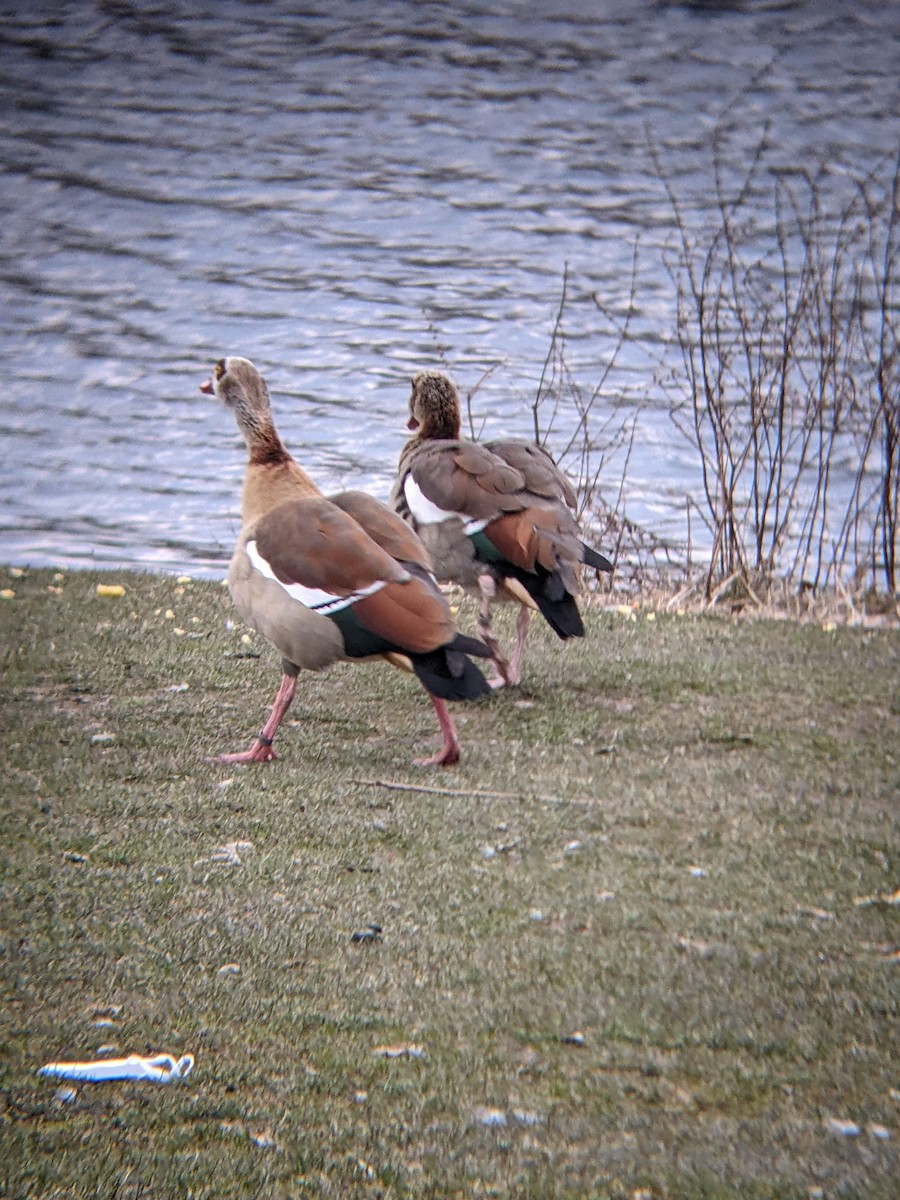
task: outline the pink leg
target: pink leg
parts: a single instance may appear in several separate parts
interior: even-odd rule
[[[532,610],[526,606],[522,604],[517,620],[517,637],[515,649],[510,662],[509,679],[509,685],[517,685],[521,678],[521,664],[524,646],[529,628]]]
[[[460,745],[457,734],[445,702],[429,693],[430,698],[437,714],[444,738],[443,746],[439,752],[428,758],[415,760],[416,765],[421,766],[439,765],[444,766],[451,765],[457,762],[460,756]]]
[[[276,759],[276,755],[271,746],[279,726],[292,702],[296,688],[296,675],[285,673],[282,677],[281,683],[272,706],[270,717],[251,747],[246,751],[218,756],[216,761],[233,763],[264,762]]]
[[[490,620],[491,605],[496,596],[496,581],[489,575],[484,574],[477,577],[481,599],[478,620],[476,626],[476,634],[487,646],[491,652],[492,662],[497,675],[489,680],[491,688],[500,688],[510,684],[510,665],[502,651],[499,641],[492,631]]]

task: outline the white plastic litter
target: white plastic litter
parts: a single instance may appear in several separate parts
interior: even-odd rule
[[[861,1129],[857,1123],[849,1119],[835,1118],[829,1118],[827,1124],[831,1131],[837,1135],[849,1137],[855,1137],[859,1136]]]
[[[474,1109],[473,1116],[474,1121],[478,1124],[487,1127],[505,1127],[507,1124],[507,1118],[506,1113],[502,1110],[497,1108],[486,1106],[479,1106]]]
[[[151,1057],[132,1055],[125,1058],[109,1059],[87,1062],[63,1062],[46,1064],[37,1071],[40,1076],[57,1077],[93,1081],[124,1080],[147,1080],[164,1083],[187,1076],[193,1068],[195,1058],[188,1053],[177,1060],[171,1055],[162,1054]]]

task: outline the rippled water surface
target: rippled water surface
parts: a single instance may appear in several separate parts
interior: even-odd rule
[[[491,367],[474,400],[489,432],[526,433],[567,267],[569,360],[583,387],[594,387],[613,344],[610,331],[629,308],[636,243],[633,336],[602,398],[610,408],[646,402],[627,476],[628,511],[677,536],[685,492],[697,487],[693,457],[672,426],[654,378],[673,331],[673,290],[663,256],[673,234],[671,212],[650,149],[656,147],[688,220],[701,229],[712,205],[710,133],[724,112],[734,116],[725,152],[726,173],[742,178],[766,122],[782,163],[866,171],[897,150],[900,98],[900,6],[893,3],[642,3],[637,0],[470,0],[463,2],[155,3],[0,4],[0,175],[3,381],[0,560],[22,564],[137,566],[212,575],[222,573],[236,530],[243,453],[230,416],[197,391],[215,359],[230,352],[253,358],[268,377],[283,438],[325,490],[362,485],[385,498],[403,438],[409,375],[419,367],[445,365],[465,392]]]

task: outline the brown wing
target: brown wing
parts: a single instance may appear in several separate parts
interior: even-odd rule
[[[532,572],[539,566],[548,571],[560,571],[567,581],[574,583],[578,566],[582,558],[581,545],[574,522],[568,511],[560,506],[555,509],[534,506],[500,518],[490,523],[483,531],[486,537],[508,562]]]
[[[521,473],[483,447],[473,443],[446,440],[423,442],[408,459],[405,467],[424,496],[441,510],[475,520],[483,520],[521,507],[524,502],[520,497],[525,481]]]
[[[255,531],[256,550],[283,584],[296,583],[344,598],[382,580],[387,586],[353,600],[352,609],[362,626],[400,649],[413,653],[428,652],[453,640],[456,631],[448,604],[428,574],[427,557],[417,538],[398,519],[385,510],[384,519],[372,517],[381,507],[376,500],[367,505],[356,492],[346,506],[373,520],[377,532],[391,535],[406,553],[409,570],[374,540],[353,513],[325,498],[287,502],[261,520]],[[423,566],[411,556],[413,551],[425,559]],[[394,529],[394,520],[404,527]]]
[[[337,596],[347,596],[378,581],[401,581],[409,577],[404,568],[373,540],[356,520],[326,499],[310,499],[283,503],[260,521],[255,530],[257,549],[282,583],[296,582],[306,587],[321,589]]]
[[[362,623],[410,652],[427,652],[452,641],[457,632],[447,601],[431,579],[432,565],[428,553],[417,535],[404,520],[376,499],[358,491],[350,491],[332,497],[332,501],[354,518],[374,541],[394,558],[405,564],[412,564],[428,575],[415,572],[403,584],[393,584],[355,603],[354,610]]]
[[[455,624],[447,602],[436,586],[430,580],[414,576],[407,583],[391,584],[373,594],[355,602],[353,608],[362,625],[392,642],[399,648],[412,653],[425,653],[452,642],[457,632]]]
[[[522,474],[528,491],[547,499],[560,500],[574,511],[577,504],[577,497],[571,483],[559,468],[549,453],[542,447],[523,439],[494,439],[483,445]]]
[[[365,531],[373,541],[393,558],[405,563],[414,563],[430,572],[431,568],[430,559],[418,536],[404,520],[379,501],[365,493],[353,490],[330,497],[331,502],[353,518]]]

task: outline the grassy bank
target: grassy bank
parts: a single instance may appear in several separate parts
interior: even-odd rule
[[[250,744],[278,684],[277,655],[235,624],[223,588],[152,576],[0,572],[3,673],[2,1087],[0,1091],[0,1193],[13,1197],[670,1197],[894,1195],[900,1164],[897,977],[900,792],[900,633],[775,622],[589,612],[587,639],[564,646],[535,624],[521,688],[457,710],[463,761],[453,770],[417,771],[410,759],[439,741],[431,707],[415,680],[379,664],[305,676],[277,744],[281,758],[267,767],[225,767],[208,756]],[[194,1053],[197,1066],[181,1084],[78,1084],[67,1099],[34,1072],[48,1060],[93,1058],[102,1045],[120,1053]],[[98,597],[97,581],[123,583],[125,596]],[[352,940],[372,924],[380,937]]]

